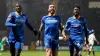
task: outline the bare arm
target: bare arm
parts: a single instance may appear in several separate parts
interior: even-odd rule
[[[43,29],[44,26],[41,22],[38,34],[38,39],[36,43],[36,46],[39,46],[40,40],[41,32]]]
[[[95,34],[94,36],[94,40],[98,43],[96,44],[99,44],[98,40],[95,38]]]
[[[63,29],[62,32],[63,37],[65,37],[66,36],[65,31],[65,29]]]
[[[64,27],[62,23],[60,23],[60,30],[62,34],[63,38],[66,38],[65,31]]]
[[[67,21],[65,26],[63,26],[62,34],[64,38],[65,41],[66,39],[67,41],[68,37],[67,38],[65,33],[67,29],[68,30],[70,27],[70,23],[71,22]]]
[[[70,25],[71,25],[69,20],[67,20],[66,25],[62,27],[64,28],[62,31],[63,36],[66,36],[65,31],[66,33],[66,29],[67,31],[70,27]]]

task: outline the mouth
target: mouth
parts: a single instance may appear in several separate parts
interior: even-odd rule
[[[52,10],[49,12],[54,13],[55,13],[55,10]]]
[[[21,10],[21,8],[17,8],[16,10]]]

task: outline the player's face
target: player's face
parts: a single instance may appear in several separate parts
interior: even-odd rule
[[[17,12],[21,12],[21,8],[22,9],[20,4],[17,3],[16,6],[16,10]]]
[[[75,7],[73,11],[74,15],[79,15],[79,8]]]
[[[50,12],[48,13],[54,14],[55,12],[55,6],[53,5],[49,5],[48,11]]]

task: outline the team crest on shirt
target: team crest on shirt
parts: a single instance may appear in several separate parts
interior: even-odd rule
[[[24,23],[25,21],[25,16],[23,17],[16,17],[19,18],[15,20],[19,23]]]
[[[77,27],[81,26],[81,24],[72,24],[73,27]]]
[[[23,19],[26,19],[26,16],[23,16]]]

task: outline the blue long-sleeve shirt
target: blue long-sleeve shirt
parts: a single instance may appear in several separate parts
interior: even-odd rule
[[[10,27],[9,40],[9,42],[12,42],[19,41],[23,43],[24,41],[24,25],[26,25],[29,29],[33,31],[34,29],[30,24],[28,21],[28,18],[26,14],[19,14],[16,12],[11,12],[8,17],[5,23],[5,26]],[[23,26],[21,28],[17,27],[17,24],[21,24]]]

